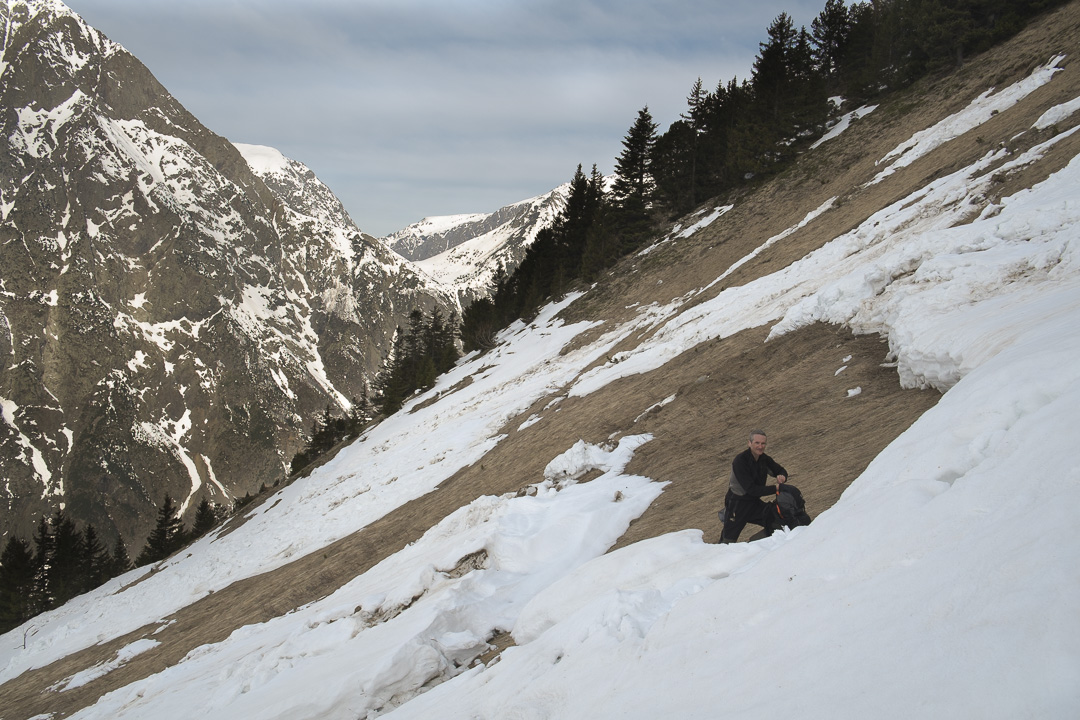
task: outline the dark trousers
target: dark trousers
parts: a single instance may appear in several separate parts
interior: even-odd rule
[[[725,499],[726,508],[724,518],[724,523],[721,536],[721,543],[733,543],[737,541],[740,534],[747,524],[759,525],[765,529],[768,535],[773,530],[768,505],[757,497],[735,495],[729,490]]]

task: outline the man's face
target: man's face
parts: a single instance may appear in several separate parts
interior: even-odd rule
[[[764,453],[766,446],[766,436],[762,435],[754,435],[750,437],[749,446],[755,458],[759,457]]]

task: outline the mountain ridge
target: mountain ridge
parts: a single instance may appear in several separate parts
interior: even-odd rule
[[[291,455],[303,447],[312,419],[329,405],[343,412],[369,388],[396,331],[414,308],[456,307],[455,300],[371,236],[360,232],[331,192],[304,166],[290,161],[279,172],[258,176],[235,146],[206,128],[180,105],[140,62],[57,1],[0,4],[5,28],[0,94],[3,101],[0,188],[0,260],[5,268],[0,313],[7,364],[0,378],[4,414],[1,468],[7,479],[0,516],[1,535],[29,537],[37,519],[62,507],[79,524],[92,523],[109,543],[119,535],[136,550],[151,528],[156,508],[166,492],[191,511],[204,498],[228,510],[236,499],[286,478]]]
[[[426,218],[384,238],[390,247],[404,257],[415,262],[428,276],[445,287],[455,289],[464,307],[476,299],[488,295],[499,272],[510,273],[519,264],[540,230],[551,225],[559,214],[569,194],[570,184],[566,183],[549,192],[505,206],[491,213],[467,214]]]

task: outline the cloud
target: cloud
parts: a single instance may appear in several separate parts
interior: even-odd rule
[[[358,1],[188,0],[184,4],[159,0],[72,0],[72,9],[141,59],[172,93],[210,129],[234,141],[269,145],[308,165],[339,196],[359,226],[371,234],[385,235],[427,215],[488,211],[542,193],[568,180],[579,162],[609,172],[638,109],[647,104],[663,130],[685,109],[685,98],[697,76],[710,88],[735,76],[746,78],[769,22],[784,9],[800,24],[808,24],[821,7],[817,2],[678,0],[667,2],[636,0],[364,0]]]

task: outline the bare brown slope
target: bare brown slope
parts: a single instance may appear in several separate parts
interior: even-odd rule
[[[752,426],[765,426],[771,434],[770,452],[789,468],[815,516],[828,508],[875,455],[937,400],[936,392],[901,391],[894,370],[882,366],[887,348],[877,337],[857,337],[833,327],[814,326],[766,343],[764,327],[697,347],[654,372],[621,380],[587,397],[563,400],[557,412],[544,411],[548,398],[506,425],[507,438],[479,463],[458,473],[435,492],[412,502],[352,536],[275,571],[237,583],[178,612],[167,627],[155,625],[73,655],[0,686],[0,716],[8,720],[50,712],[58,719],[94,702],[100,695],[175,664],[194,647],[222,640],[235,628],[276,617],[327,594],[410,542],[455,509],[481,495],[515,491],[538,480],[546,463],[580,438],[595,443],[630,433],[651,432],[656,439],[639,449],[629,471],[670,483],[657,501],[629,530],[620,545],[674,530],[698,528],[715,541],[726,466]],[[735,200],[735,208],[720,221],[692,237],[622,263],[600,285],[568,309],[568,316],[627,320],[636,304],[665,303],[706,285],[766,239],[794,225],[832,196],[839,198],[836,207],[731,275],[726,285],[740,284],[784,267],[933,179],[972,162],[1000,142],[1021,149],[1040,139],[1028,127],[1048,107],[1080,96],[1080,67],[1071,60],[1052,82],[1017,106],[869,189],[860,187],[877,172],[874,162],[919,130],[962,108],[989,87],[1010,84],[1060,51],[1075,57],[1080,36],[1080,2],[1073,3],[951,76],[912,89],[892,99],[840,138],[807,155],[798,167]],[[47,689],[78,671],[111,659],[120,647],[157,630],[158,647],[88,685],[62,693]],[[1080,153],[1080,139],[1063,143],[1035,167],[1001,179],[1000,195],[1030,186]],[[543,419],[520,432],[515,429],[534,411]],[[672,394],[676,399],[655,411],[645,411]],[[862,394],[848,398],[846,389],[861,386]],[[620,351],[641,340],[632,337]]]

